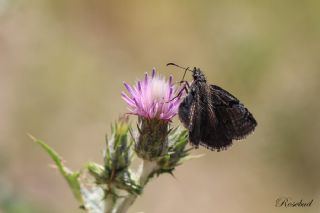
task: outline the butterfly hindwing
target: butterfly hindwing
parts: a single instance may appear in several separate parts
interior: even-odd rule
[[[243,104],[239,102],[239,100],[222,88],[215,85],[210,85],[211,89],[211,92],[213,99],[214,110],[217,116],[219,124],[223,130],[223,131],[227,138],[234,139],[238,140],[243,138],[252,132],[256,128],[257,123],[253,116]]]

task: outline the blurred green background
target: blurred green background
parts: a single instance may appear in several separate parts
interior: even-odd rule
[[[51,159],[27,137],[26,132],[44,140],[53,147],[63,156],[70,168],[77,169],[90,160],[101,162],[101,151],[104,146],[104,134],[109,131],[109,125],[122,113],[126,112],[126,106],[119,95],[123,88],[122,81],[132,83],[154,67],[165,76],[172,74],[180,81],[182,74],[181,70],[164,65],[170,61],[185,66],[198,66],[205,72],[209,82],[222,86],[238,97],[254,114],[259,124],[255,133],[242,142],[238,142],[227,151],[218,153],[200,149],[193,153],[206,153],[205,157],[187,162],[176,170],[175,178],[166,175],[154,180],[147,186],[143,196],[137,200],[129,212],[235,212],[239,213],[256,212],[320,212],[320,145],[319,141],[320,119],[319,81],[320,76],[320,1],[315,0],[223,1],[168,1],[153,1],[45,0],[0,0],[0,208],[0,212],[46,212],[51,213],[70,212],[81,213],[65,182],[58,172],[50,167]],[[311,208],[275,208],[275,199],[288,195],[297,201],[315,199]],[[176,118],[174,124],[179,124]]]

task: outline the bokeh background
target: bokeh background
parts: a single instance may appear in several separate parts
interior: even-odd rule
[[[319,141],[320,119],[319,81],[320,75],[320,2],[316,0],[273,0],[265,1],[243,0],[160,1],[146,0],[133,1],[65,0],[0,0],[0,212],[46,212],[50,213],[71,212],[81,212],[65,182],[58,172],[50,167],[51,159],[27,137],[26,132],[44,140],[59,152],[73,169],[79,169],[87,160],[101,162],[105,133],[109,131],[109,125],[122,113],[126,112],[126,106],[119,95],[123,88],[122,81],[132,83],[154,67],[167,76],[173,74],[179,81],[182,75],[181,70],[164,65],[170,61],[185,66],[198,66],[207,74],[208,81],[221,86],[240,98],[253,113],[259,124],[256,132],[244,141],[238,142],[227,151],[218,153],[200,149],[193,154],[206,153],[205,157],[188,162],[176,169],[175,178],[165,175],[150,182],[144,193],[129,211],[154,213],[171,212],[235,212],[239,213],[256,212],[320,212],[320,145]],[[275,208],[276,199],[284,196],[292,197],[295,201],[315,199],[311,208]],[[175,118],[174,126],[179,124]]]

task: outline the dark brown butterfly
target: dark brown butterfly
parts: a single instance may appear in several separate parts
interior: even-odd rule
[[[179,112],[178,112],[180,120],[189,131],[189,142],[198,149],[199,144],[211,150],[224,150],[231,145],[233,140],[239,140],[244,138],[252,132],[253,132],[257,124],[257,123],[253,116],[243,104],[238,99],[228,92],[220,87],[215,85],[211,85],[207,84],[206,78],[202,71],[198,68],[191,70],[179,66],[173,63],[166,64],[168,65],[174,65],[179,67],[185,69],[185,75],[187,70],[192,71],[193,81],[190,86],[187,81],[180,81],[186,83],[184,88],[187,90],[187,95],[179,106]]]

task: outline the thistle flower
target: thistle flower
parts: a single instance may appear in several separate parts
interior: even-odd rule
[[[180,102],[180,96],[178,90],[174,85],[172,81],[173,79],[171,75],[168,81],[163,77],[157,74],[154,68],[150,77],[147,72],[143,81],[137,81],[136,85],[132,87],[129,84],[125,83],[124,84],[129,93],[129,96],[123,92],[121,93],[122,97],[128,105],[131,113],[142,117],[148,119],[157,119],[169,121],[177,114],[177,110],[179,106]]]
[[[157,160],[164,155],[168,150],[169,121],[176,115],[180,102],[181,92],[179,95],[179,90],[174,85],[172,75],[167,81],[164,77],[157,75],[154,68],[150,77],[147,73],[146,73],[143,81],[137,81],[136,85],[132,87],[126,83],[124,84],[129,93],[129,96],[122,92],[122,97],[128,105],[131,113],[139,116],[139,126],[138,124],[139,136],[135,148],[137,155],[145,160],[152,161]]]

